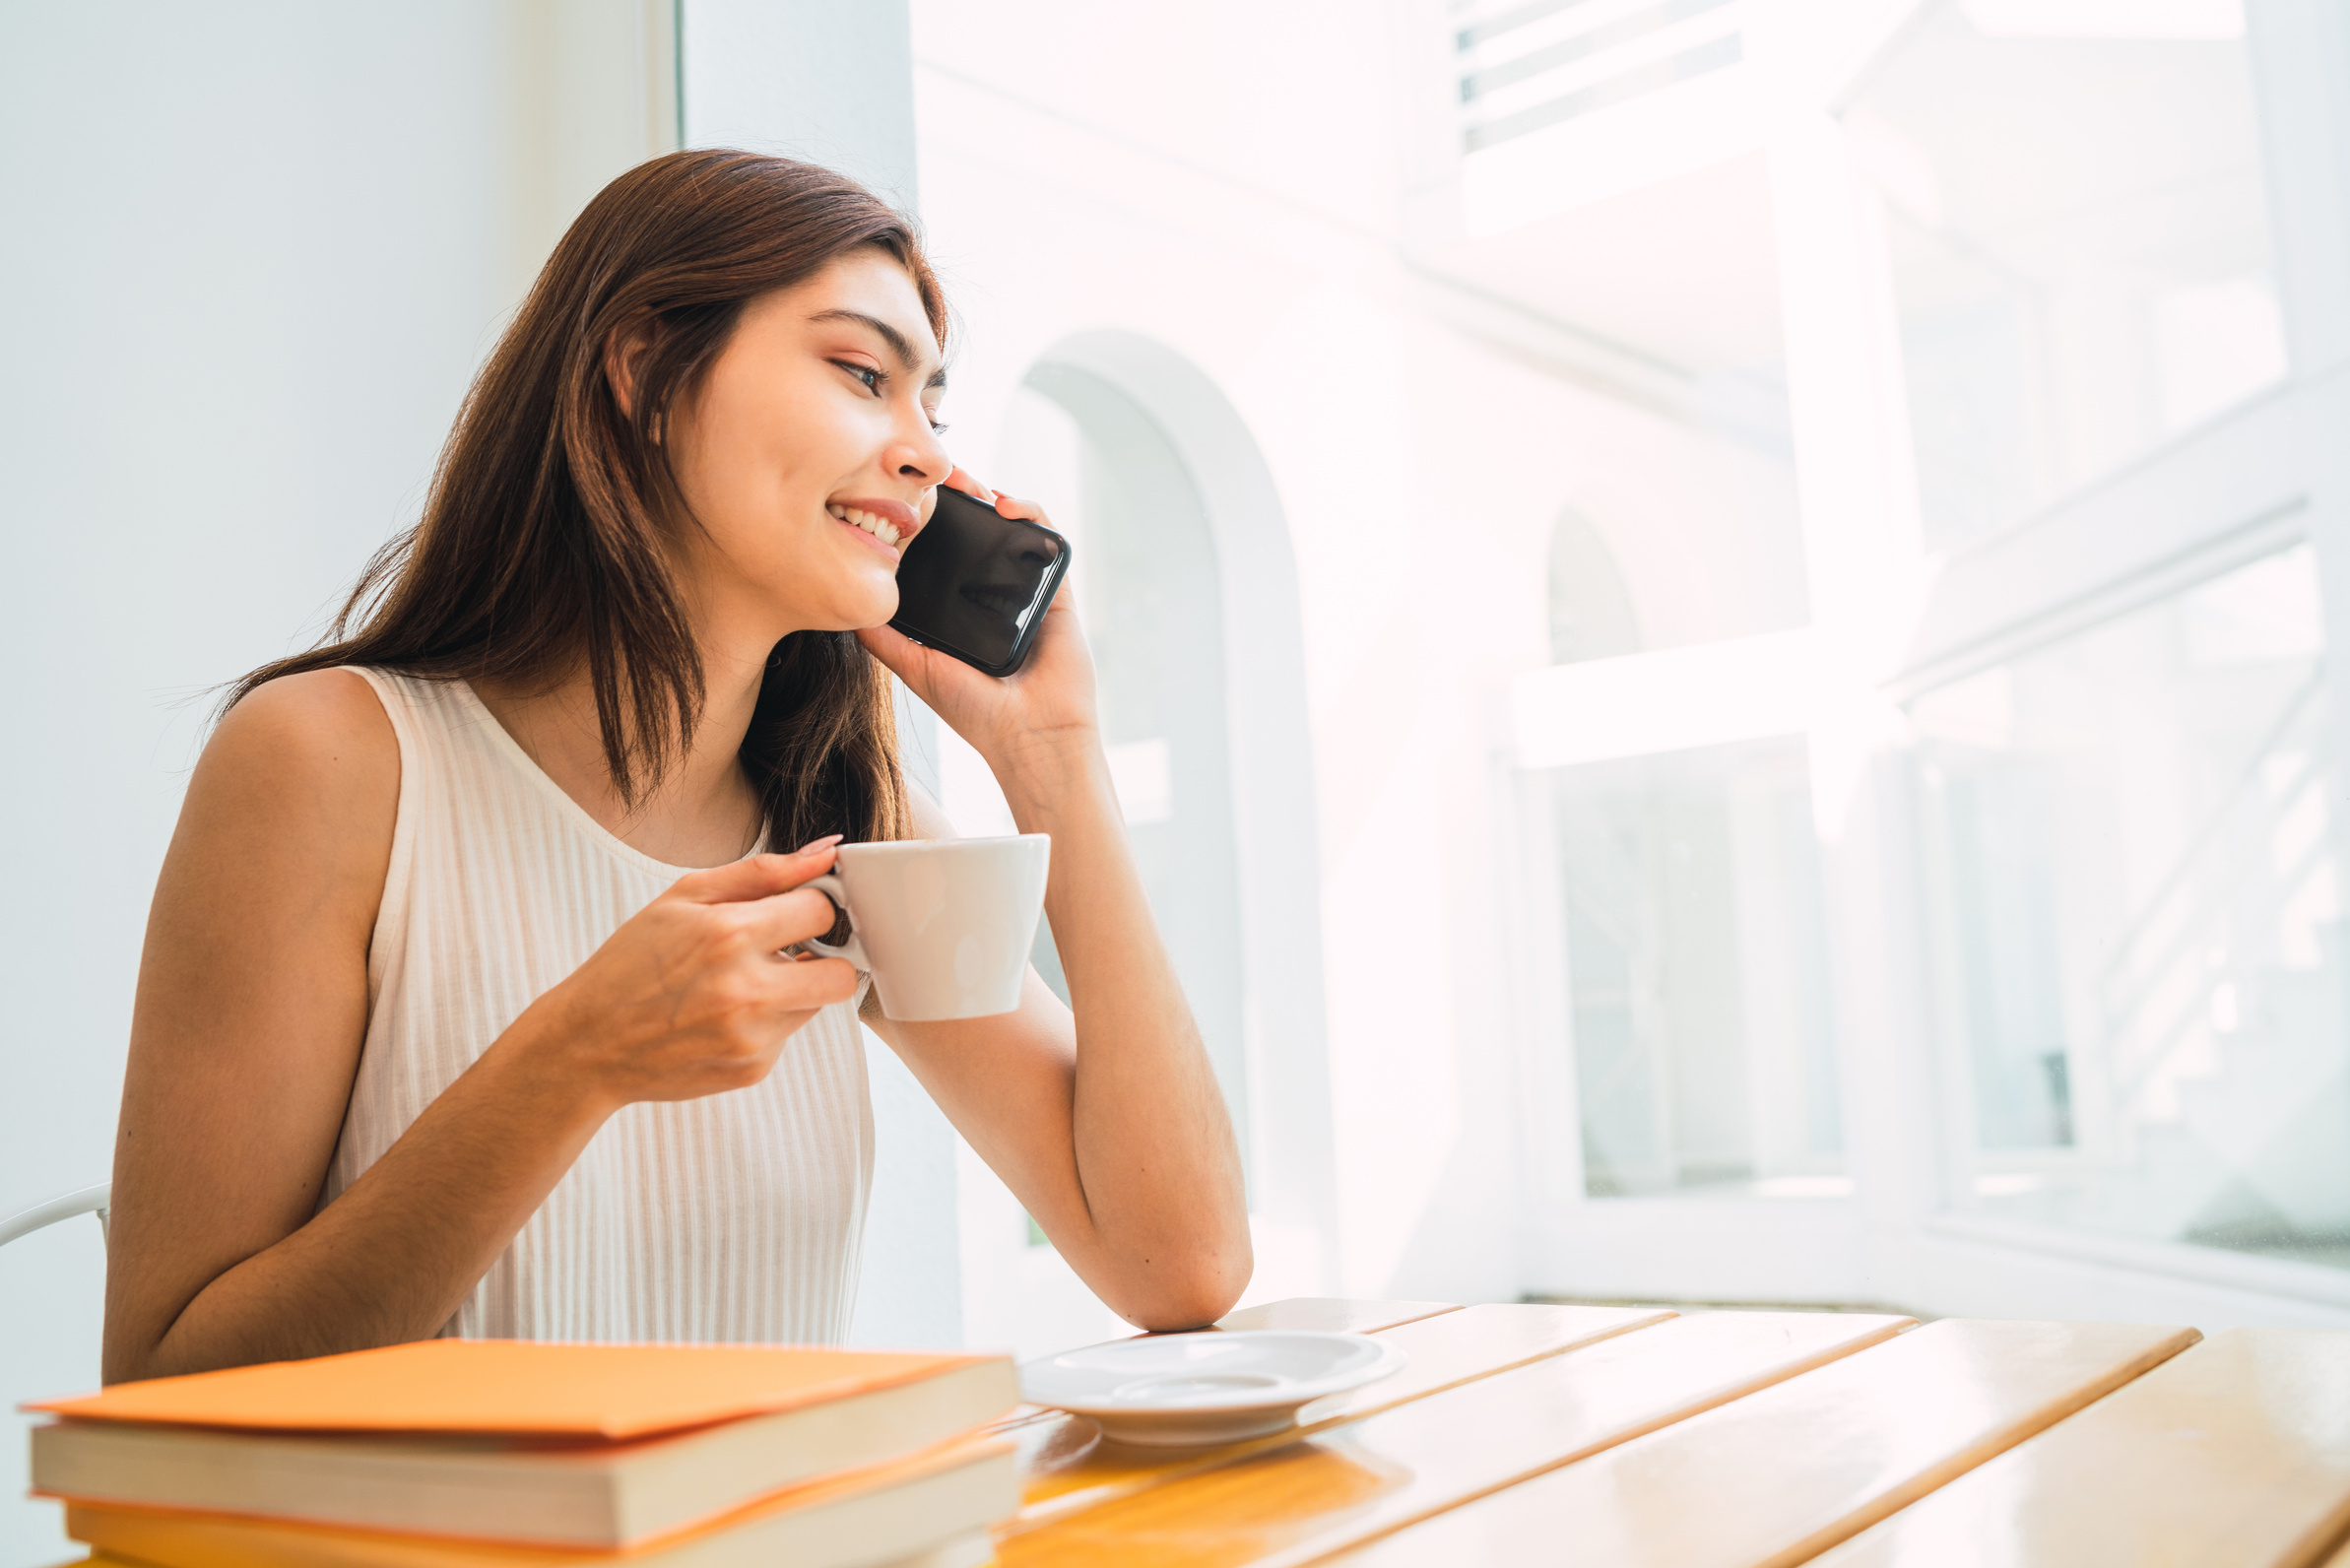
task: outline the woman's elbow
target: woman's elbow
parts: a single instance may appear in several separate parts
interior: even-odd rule
[[[109,1310],[101,1337],[100,1381],[105,1386],[165,1376],[184,1371],[210,1370],[205,1367],[182,1367],[170,1365],[164,1353],[164,1335],[146,1322],[128,1323]]]
[[[1134,1310],[1124,1314],[1138,1327],[1156,1334],[1208,1328],[1232,1309],[1253,1275],[1253,1254],[1244,1232],[1235,1247],[1192,1259],[1165,1271],[1150,1270],[1147,1284]]]

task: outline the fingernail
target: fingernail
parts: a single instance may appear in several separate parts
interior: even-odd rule
[[[796,853],[800,855],[807,855],[815,853],[838,843],[844,838],[845,834],[835,833],[820,837],[801,847]]]

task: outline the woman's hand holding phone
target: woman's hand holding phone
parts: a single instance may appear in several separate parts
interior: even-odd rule
[[[989,762],[1006,782],[1031,763],[1074,747],[1087,750],[1099,744],[1093,668],[1065,581],[1049,607],[1026,661],[1011,677],[994,678],[947,653],[921,645],[887,624],[858,632],[866,647]],[[958,467],[947,477],[947,485],[994,505],[999,514],[1051,526],[1041,505],[992,492]],[[934,493],[924,504],[926,522],[937,501]]]

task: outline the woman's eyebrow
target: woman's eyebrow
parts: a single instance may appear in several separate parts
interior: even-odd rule
[[[913,370],[919,362],[916,351],[910,340],[889,322],[863,312],[842,308],[836,308],[819,312],[808,318],[813,323],[838,321],[854,322],[869,327],[885,342],[903,369]],[[945,367],[943,363],[930,375],[926,387],[945,387],[947,378]]]

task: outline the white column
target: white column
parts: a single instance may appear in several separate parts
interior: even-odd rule
[[[2275,258],[2294,379],[2305,387],[2328,382],[2316,396],[2304,398],[2302,435],[2316,474],[2308,501],[2311,535],[2317,550],[2327,630],[2330,721],[2338,753],[2350,728],[2350,462],[2340,421],[2350,398],[2341,383],[2350,377],[2350,14],[2338,0],[2252,0],[2248,7],[2248,39],[2254,69]],[[2350,829],[2336,815],[2336,853],[2350,852]]]
[[[1845,1149],[1868,1231],[1872,1291],[1889,1300],[1900,1296],[1883,1268],[1936,1201],[1930,1061],[1922,1008],[1913,880],[1907,865],[1900,715],[1877,690],[1898,664],[1913,617],[1921,542],[1894,303],[1878,196],[1854,163],[1841,126],[1824,112],[1796,113],[1773,141],[1771,160],[1792,420],[1821,700],[1812,733],[1811,766],[1835,976]]]
[[[681,0],[679,24],[680,98],[685,146],[734,147],[821,163],[859,179],[895,206],[911,211],[917,193],[909,18],[905,0]],[[877,1344],[954,1344],[964,1338],[955,1134],[891,1050],[866,1033],[877,1146],[853,1341]],[[909,776],[936,799],[936,719],[901,689],[898,704],[901,741]]]
[[[904,0],[681,0],[680,48],[685,143],[691,147],[737,147],[823,163],[860,180],[896,205],[912,211],[917,198],[909,12]]]
[[[2306,382],[2350,362],[2350,13],[2336,0],[2250,0],[2248,33],[2263,134],[2263,162],[2275,242],[2275,260],[2295,375]]]

